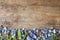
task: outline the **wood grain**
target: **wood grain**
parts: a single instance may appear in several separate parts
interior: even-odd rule
[[[14,28],[23,28],[23,27],[27,29],[36,28],[41,29],[45,27],[47,27],[48,28],[52,26],[58,29],[60,29],[60,1],[58,0],[44,0],[46,1],[42,0],[37,0],[39,1],[35,0],[4,0],[6,1],[0,0],[0,23],[5,24],[3,25],[7,27],[11,28],[9,27]]]

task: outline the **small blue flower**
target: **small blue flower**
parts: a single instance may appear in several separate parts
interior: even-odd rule
[[[29,36],[27,36],[26,40],[31,40],[33,39]]]

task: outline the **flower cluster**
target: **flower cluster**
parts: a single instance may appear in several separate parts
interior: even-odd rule
[[[19,29],[15,28],[17,29],[11,29],[13,28],[8,29],[8,28],[3,26],[2,24],[0,27],[0,40],[58,40],[59,39],[60,40],[58,37],[57,39],[57,35],[59,35],[60,33],[60,29],[56,29],[52,27],[48,28],[50,29],[45,28],[40,30],[35,28],[29,30],[23,29],[25,28]]]

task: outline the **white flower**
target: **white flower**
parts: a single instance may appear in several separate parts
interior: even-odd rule
[[[26,40],[32,40],[32,37],[31,39],[28,35]]]
[[[22,30],[25,30],[23,27]]]
[[[37,33],[39,30],[36,30]]]
[[[52,32],[50,29],[49,32]]]
[[[48,37],[52,36],[50,35],[52,34],[48,34]]]
[[[5,28],[4,26],[4,30],[7,30],[6,26]]]
[[[33,34],[33,38],[37,39],[35,38],[37,38],[36,35]]]
[[[15,36],[15,34],[12,34],[12,38],[16,37]]]
[[[54,28],[53,33],[56,33],[56,30]]]

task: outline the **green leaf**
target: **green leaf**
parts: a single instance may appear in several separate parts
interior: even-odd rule
[[[28,34],[28,32],[25,32],[24,38],[21,40],[26,40],[26,38]]]
[[[11,40],[11,36],[9,36],[8,40]]]
[[[16,40],[16,37],[14,37],[14,40]]]
[[[5,33],[4,38],[8,39],[8,35],[6,34]]]
[[[0,36],[0,40],[2,40],[2,36]]]
[[[21,32],[19,28],[18,31],[18,38],[21,38]]]
[[[57,36],[55,36],[51,39],[53,40],[57,40]]]
[[[40,39],[41,40],[43,40],[42,36]]]

